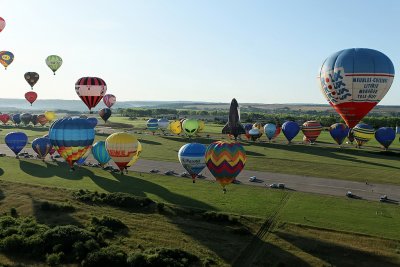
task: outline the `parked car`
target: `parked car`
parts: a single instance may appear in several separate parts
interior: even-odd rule
[[[350,191],[349,190],[346,194],[346,196],[350,198],[354,198],[356,196]]]
[[[388,199],[387,195],[383,195],[381,196],[380,197],[380,202],[384,202],[388,201]]]
[[[279,184],[274,183],[272,184],[270,184],[269,187],[272,188],[279,188],[278,185]]]
[[[255,176],[251,176],[249,179],[250,182],[256,182],[257,181],[257,177]]]
[[[278,183],[278,188],[283,189],[285,189],[285,184],[283,183]]]
[[[151,173],[159,173],[159,170],[155,169],[151,169],[150,172]]]

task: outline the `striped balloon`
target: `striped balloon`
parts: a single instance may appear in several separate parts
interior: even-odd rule
[[[225,186],[233,181],[241,171],[244,167],[246,162],[246,153],[243,147],[240,143],[219,141],[217,141],[210,144],[207,149],[205,156],[205,160],[207,167],[215,178],[222,186],[225,193],[226,191]]]
[[[109,108],[110,108],[114,105],[116,101],[116,97],[112,94],[106,94],[105,96],[104,94],[103,100],[104,104]]]
[[[134,135],[122,132],[118,132],[110,135],[106,140],[105,145],[106,143],[106,148],[110,156],[121,171],[121,174],[127,165],[137,153],[138,145],[138,140]]]
[[[105,94],[107,90],[107,86],[104,80],[100,78],[94,77],[81,77],[75,84],[75,90],[77,94],[87,106],[90,112],[92,108],[93,108],[98,104]]]
[[[358,148],[359,147],[360,147],[365,143],[374,138],[375,131],[374,130],[372,126],[366,124],[360,123],[362,124],[357,124],[353,129],[354,139],[356,140]]]
[[[91,150],[94,157],[99,163],[102,167],[103,166],[107,163],[108,163],[111,158],[108,153],[105,146],[105,141],[98,141],[98,142],[94,144]]]
[[[134,156],[130,162],[128,163],[126,167],[130,167],[134,165],[139,158],[141,153],[143,149],[141,144],[140,141],[137,141],[138,143],[136,156],[135,154]]]
[[[154,118],[152,118],[147,121],[147,129],[153,133],[153,136],[156,131],[157,131],[158,127],[158,120]]]
[[[80,166],[83,165],[83,164],[91,153],[91,148],[89,148],[86,152],[80,159],[76,161],[76,164]],[[51,152],[50,153],[49,151],[50,155],[52,155]]]
[[[313,143],[314,143],[320,134],[322,130],[322,126],[319,122],[315,121],[306,121],[302,126],[302,131],[307,140],[312,144]]]
[[[41,137],[34,139],[32,143],[32,149],[37,153],[39,158],[44,160],[44,159],[48,153],[49,153],[52,148],[52,145],[50,139],[47,137]]]
[[[189,143],[181,147],[178,153],[178,158],[180,162],[187,172],[191,175],[194,184],[196,176],[206,167],[205,160],[206,146],[202,144],[198,143]]]

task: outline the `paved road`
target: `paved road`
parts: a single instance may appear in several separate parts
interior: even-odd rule
[[[391,200],[400,201],[400,186],[384,184],[367,184],[360,182],[311,177],[307,176],[295,175],[267,172],[244,170],[237,178],[242,184],[246,184],[256,186],[266,187],[265,184],[278,183],[284,183],[288,189],[297,191],[315,193],[329,195],[341,196],[345,197],[346,192],[350,191],[354,194],[364,199],[374,200],[378,200],[380,195],[387,195]],[[178,173],[181,173],[185,171],[178,161],[174,162],[155,161],[155,160],[140,159],[130,170],[142,172],[148,172],[152,169],[156,169],[163,173],[169,170],[173,170]],[[4,144],[0,144],[0,151],[8,156],[14,156],[13,152],[8,149]],[[207,179],[213,180],[212,176],[206,168],[203,172]],[[249,182],[248,180],[250,176],[255,176],[258,178],[258,182]],[[33,150],[29,148],[24,150],[34,155]],[[87,162],[95,162],[92,158],[88,157]]]

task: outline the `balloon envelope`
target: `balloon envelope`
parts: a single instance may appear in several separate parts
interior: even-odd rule
[[[304,135],[310,143],[314,143],[320,134],[322,130],[322,125],[317,121],[308,121],[302,124],[302,131]]]
[[[11,118],[10,115],[6,114],[0,114],[0,121],[4,123],[2,124],[6,124],[10,119]]]
[[[158,126],[158,120],[154,118],[152,118],[148,120],[146,126],[147,124],[147,129],[153,133],[153,135],[156,130],[157,132]]]
[[[33,91],[27,91],[29,92],[25,93],[25,97],[26,99],[31,105],[36,101],[37,97],[37,93]]]
[[[8,51],[0,51],[0,63],[7,69],[8,66],[13,62],[14,58],[14,54]]]
[[[75,84],[75,90],[77,94],[85,104],[88,108],[90,112],[92,108],[93,108],[98,104],[105,94],[107,90],[107,86],[104,80],[100,78],[96,77],[81,77]]]
[[[380,127],[375,133],[375,137],[378,142],[384,147],[387,149],[389,149],[388,148],[394,140],[396,136],[396,133],[394,129],[389,127]]]
[[[60,57],[56,55],[51,55],[47,57],[45,61],[46,61],[46,64],[53,72],[55,76],[55,73],[61,66],[63,62],[61,57]]]
[[[26,72],[24,76],[25,79],[31,87],[33,90],[34,85],[36,84],[39,79],[39,74],[35,72]]]
[[[179,135],[182,131],[181,122],[179,120],[175,120],[175,121],[170,122],[169,127],[170,131],[175,134]]]
[[[27,125],[31,122],[32,116],[30,113],[25,113],[21,114],[20,118],[21,120],[24,124],[25,125]]]
[[[32,115],[31,122],[35,127],[36,125],[39,121],[38,120],[38,115]]]
[[[28,141],[28,138],[26,134],[22,132],[9,132],[5,137],[5,142],[6,144],[15,154],[16,155],[24,148]]]
[[[19,124],[21,123],[21,117],[20,119],[21,114],[14,114],[12,117],[13,122],[18,125]]]
[[[335,53],[325,60],[320,70],[319,77],[320,88],[323,94],[331,106],[337,111],[347,124],[349,128],[353,128],[386,94],[391,86],[394,76],[394,66],[390,59],[384,54],[375,50],[363,48],[352,48],[343,50]]]
[[[349,132],[349,128],[345,124],[341,123],[336,123],[332,125],[331,125],[329,129],[330,134],[333,139],[335,140],[338,145],[341,145],[346,137],[347,137]]]
[[[43,126],[45,125],[48,121],[45,115],[43,114],[39,114],[37,118],[39,123]]]
[[[277,128],[275,124],[274,124],[269,123],[264,125],[264,132],[268,139],[271,140],[274,136]]]
[[[263,135],[262,134],[258,128],[252,128],[248,133],[253,141],[257,140],[259,138]]]
[[[373,127],[367,124],[359,123],[361,124],[357,124],[352,130],[353,130],[354,138],[356,141],[358,146],[362,146],[362,145],[370,140],[374,137],[374,131]]]
[[[182,127],[185,134],[189,137],[190,137],[196,134],[197,131],[199,126],[197,120],[190,119],[187,119],[182,123]]]
[[[55,112],[51,111],[46,111],[44,114],[46,119],[50,122],[54,120],[56,117],[56,116]]]
[[[6,25],[6,24],[5,20],[1,17],[0,18],[0,31],[1,33],[4,29]]]
[[[134,165],[137,160],[138,160],[143,149],[141,144],[140,141],[137,141],[138,146],[137,147],[137,152],[132,159],[126,166],[129,167]]]
[[[178,152],[178,158],[180,162],[185,169],[191,176],[193,180],[194,181],[198,174],[206,167],[205,160],[206,146],[202,144],[196,143],[190,143],[183,146],[182,146]]]
[[[110,156],[122,172],[127,165],[137,153],[138,141],[134,135],[122,132],[118,132],[110,135],[106,140],[106,148]]]
[[[106,94],[105,96],[104,94],[103,101],[108,108],[110,108],[114,105],[116,101],[116,97],[114,95],[110,94]]]
[[[83,156],[75,162],[78,165],[83,165],[83,164],[91,153],[91,148],[89,148]],[[50,152],[49,152],[50,154],[52,153]]]
[[[289,142],[297,135],[300,130],[300,129],[299,125],[295,122],[291,121],[286,121],[282,126],[282,130],[286,138]]]
[[[199,133],[204,131],[205,126],[205,122],[202,120],[198,120],[198,126],[199,124],[197,132]]]
[[[34,139],[32,142],[32,149],[38,154],[39,158],[44,159],[48,153],[49,153],[52,148],[52,145],[50,139],[47,137],[41,137]]]
[[[101,166],[103,166],[111,160],[111,158],[106,150],[105,141],[99,141],[95,143],[92,148],[92,153],[95,159],[99,162]]]
[[[90,117],[86,119],[88,120],[88,121],[93,128],[95,128],[97,126],[98,122],[97,118],[93,117]]]
[[[105,121],[103,122],[107,122],[107,121],[110,117],[112,114],[111,109],[109,108],[102,108],[104,109],[100,109],[98,113],[100,117]]]
[[[162,119],[158,119],[158,126],[161,130],[165,131],[168,128],[169,124],[169,120],[165,118],[160,118]]]

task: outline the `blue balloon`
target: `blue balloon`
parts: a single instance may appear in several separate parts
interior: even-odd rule
[[[264,125],[264,132],[268,139],[271,140],[274,136],[277,128],[275,124],[267,123],[269,124]]]
[[[395,130],[393,128],[387,127],[380,127],[375,133],[375,137],[378,142],[387,149],[389,149],[388,148],[394,140],[396,136]]]
[[[105,121],[103,122],[107,122],[107,121],[110,117],[112,114],[112,112],[110,108],[104,108],[100,110],[99,109],[99,113],[98,111],[100,117]]]
[[[154,118],[152,118],[147,121],[147,126],[148,130],[154,133],[158,128],[158,120]]]
[[[38,154],[39,158],[44,159],[48,153],[49,153],[52,148],[52,145],[50,139],[47,137],[41,137],[33,140],[32,145],[33,150]]]
[[[196,177],[206,166],[205,160],[206,146],[202,144],[198,143],[189,143],[181,147],[178,153],[178,158],[180,162],[182,165],[191,176],[193,180],[193,183]]]
[[[96,143],[95,143],[92,148],[92,153],[94,157],[100,164],[102,166],[109,162],[111,159],[105,146],[105,141],[100,141]]]
[[[293,138],[298,134],[300,130],[300,126],[295,122],[291,121],[286,121],[282,126],[282,131],[286,138],[289,142],[290,143]]]
[[[5,142],[8,147],[18,156],[18,153],[24,148],[28,141],[28,138],[26,134],[22,132],[9,132],[5,137]]]
[[[95,128],[97,126],[98,122],[97,118],[93,117],[91,117],[87,118],[88,121],[92,127],[93,128]]]
[[[18,125],[19,123],[20,125],[21,121],[20,115],[22,114],[14,114],[12,117],[13,122]]]
[[[338,145],[341,145],[346,137],[347,137],[349,133],[349,129],[345,124],[341,123],[336,123],[332,125],[331,125],[329,130],[330,134],[335,141],[336,141]]]
[[[253,128],[253,125],[251,124],[245,124],[244,127],[245,131],[248,132]]]

